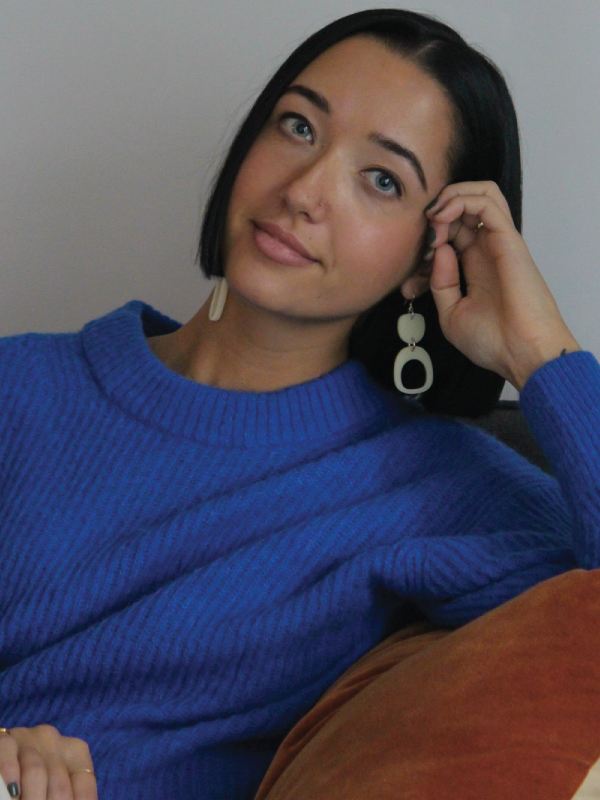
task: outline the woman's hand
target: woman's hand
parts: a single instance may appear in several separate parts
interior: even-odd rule
[[[0,773],[12,796],[19,796],[24,800],[97,800],[96,780],[93,771],[93,764],[87,744],[80,739],[62,736],[56,728],[48,725],[41,725],[33,728],[13,728],[8,732],[0,733]]]
[[[514,226],[508,205],[496,184],[488,182],[450,184],[440,194],[436,203],[426,214],[436,234],[433,244],[434,258],[430,284],[439,314],[442,330],[447,339],[476,364],[496,372],[520,390],[533,372],[548,361],[561,355],[562,351],[572,352],[581,349],[563,320],[551,292],[534,262],[523,239]],[[457,253],[460,258],[467,284],[467,294],[464,298],[460,293]]]

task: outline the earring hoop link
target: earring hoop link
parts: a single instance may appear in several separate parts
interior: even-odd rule
[[[395,359],[393,376],[395,385],[399,392],[410,395],[420,394],[428,390],[433,382],[433,367],[430,356],[422,347],[418,347],[417,343],[423,338],[425,331],[425,318],[420,314],[415,313],[413,305],[414,296],[407,313],[400,316],[397,323],[398,335],[408,346],[400,350]],[[410,389],[404,386],[402,379],[402,369],[410,360],[416,360],[423,364],[426,373],[424,386],[414,389]]]

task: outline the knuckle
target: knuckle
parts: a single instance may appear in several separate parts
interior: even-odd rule
[[[87,762],[91,760],[90,750],[87,742],[81,739],[73,737],[64,737],[65,747],[68,753],[73,757]]]
[[[42,737],[48,739],[53,739],[61,735],[55,727],[48,724],[42,724],[33,729]]]

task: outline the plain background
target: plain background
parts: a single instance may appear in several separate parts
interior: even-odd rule
[[[142,299],[182,322],[192,316],[211,290],[195,263],[199,222],[210,181],[244,112],[280,62],[303,38],[336,17],[374,5],[346,0],[127,0],[3,0],[0,11],[0,335],[73,330],[131,299]],[[600,0],[418,0],[404,7],[438,16],[493,59],[504,72],[514,96],[521,127],[524,158],[525,237],[567,323],[582,347],[600,357],[599,297],[600,203]]]

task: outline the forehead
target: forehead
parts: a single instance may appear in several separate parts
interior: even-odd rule
[[[294,82],[306,85],[324,95],[331,107],[331,121],[345,131],[367,136],[374,131],[401,141],[429,163],[429,170],[445,170],[452,136],[452,112],[450,104],[441,86],[415,63],[403,57],[372,37],[360,35],[342,41],[322,53],[301,72]]]

